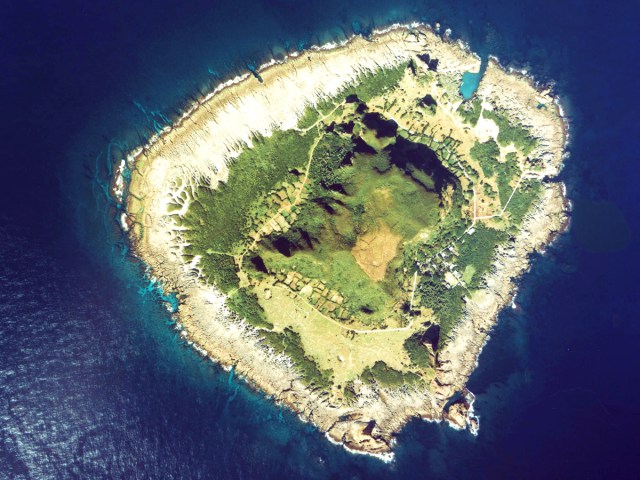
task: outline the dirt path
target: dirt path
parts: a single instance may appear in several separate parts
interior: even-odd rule
[[[292,128],[292,130],[304,133],[310,132],[309,131],[330,116],[343,104],[339,102],[331,111],[326,114],[322,116],[315,122],[311,125],[310,126],[303,129],[296,127]]]
[[[308,159],[305,171],[304,177],[301,182],[302,183],[301,187],[297,190],[294,200],[290,205],[284,206],[278,209],[276,213],[267,219],[263,224],[264,226],[286,211],[288,212],[300,202],[302,192],[309,181],[309,174],[314,152],[317,146],[324,135],[320,134],[316,139],[310,148],[308,155]],[[242,267],[244,256],[249,252],[254,249],[262,238],[262,236],[258,233],[252,244],[245,248],[241,255],[235,257],[240,272],[242,272]],[[317,125],[317,121],[310,129]]]

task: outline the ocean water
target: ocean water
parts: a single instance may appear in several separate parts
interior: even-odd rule
[[[0,104],[2,108],[0,157],[0,479],[85,478],[489,478],[637,478],[639,413],[637,405],[640,329],[638,150],[638,78],[637,26],[640,16],[638,2],[510,1],[399,2],[198,1],[159,0],[153,3],[68,0],[64,2],[5,2],[0,19]],[[571,230],[533,260],[533,270],[521,280],[516,309],[504,311],[470,383],[482,423],[478,438],[436,424],[414,421],[398,436],[396,460],[391,464],[351,454],[327,442],[320,433],[222,369],[204,361],[179,340],[159,291],[143,279],[142,268],[130,254],[115,221],[117,210],[105,192],[113,157],[138,144],[172,118],[188,101],[213,88],[219,81],[285,53],[396,22],[417,20],[441,24],[483,57],[495,54],[504,64],[533,73],[541,82],[552,82],[572,123],[570,154],[562,176],[574,208]]]

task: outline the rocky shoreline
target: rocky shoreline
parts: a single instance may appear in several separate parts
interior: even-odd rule
[[[545,247],[553,234],[561,232],[566,224],[566,205],[561,183],[551,181],[561,170],[566,138],[566,126],[550,91],[537,90],[529,78],[505,72],[496,62],[491,62],[477,92],[528,125],[541,144],[534,153],[544,164],[545,189],[539,203],[529,213],[516,240],[500,249],[493,269],[486,279],[486,287],[470,298],[452,339],[437,356],[437,376],[428,390],[405,387],[395,390],[363,388],[355,406],[334,405],[324,393],[304,386],[289,359],[261,345],[258,332],[226,309],[223,295],[199,281],[197,262],[184,263],[181,253],[183,243],[179,229],[166,208],[181,188],[192,188],[196,183],[207,182],[213,187],[227,176],[229,163],[256,133],[268,135],[276,128],[285,129],[294,127],[305,106],[333,93],[356,78],[360,72],[394,65],[426,51],[455,76],[478,69],[480,60],[460,44],[444,40],[426,26],[393,27],[367,39],[356,36],[343,45],[317,49],[290,57],[281,63],[272,62],[259,71],[263,84],[249,74],[230,81],[190,109],[179,121],[123,160],[113,183],[114,195],[127,205],[121,222],[128,230],[135,254],[148,266],[165,291],[176,292],[179,302],[178,318],[182,334],[203,355],[225,366],[233,366],[249,383],[291,409],[349,450],[375,455],[385,460],[391,459],[395,434],[412,418],[448,422],[453,426],[477,431],[478,421],[473,414],[473,395],[464,388],[501,309],[511,301],[517,279],[528,267],[528,255]],[[124,186],[122,174],[126,168],[132,172],[129,184]],[[456,394],[461,394],[459,401],[450,402]],[[537,108],[541,101],[549,108]]]

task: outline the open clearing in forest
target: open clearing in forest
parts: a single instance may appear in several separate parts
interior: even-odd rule
[[[319,312],[303,298],[281,287],[271,287],[267,285],[262,285],[256,289],[261,304],[267,313],[268,320],[274,324],[274,330],[281,331],[287,326],[300,333],[305,352],[315,360],[321,369],[332,369],[334,373],[334,384],[342,385],[360,375],[367,366],[371,366],[377,361],[383,361],[392,368],[401,371],[416,370],[410,368],[411,362],[404,347],[405,340],[421,328],[421,323],[415,322],[412,328],[408,329],[356,334]],[[271,289],[271,298],[265,299],[265,288]]]

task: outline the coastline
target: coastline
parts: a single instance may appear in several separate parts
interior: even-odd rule
[[[252,74],[247,73],[222,83],[214,91],[195,103],[171,126],[152,136],[147,145],[134,149],[121,163],[113,183],[115,196],[127,204],[121,222],[128,233],[134,252],[146,264],[165,290],[178,292],[181,335],[203,355],[225,366],[231,367],[249,383],[281,403],[286,404],[304,420],[313,422],[331,440],[354,452],[370,454],[387,461],[392,459],[393,436],[408,421],[416,416],[433,421],[447,420],[451,425],[466,428],[468,420],[462,425],[445,415],[444,404],[456,392],[461,391],[477,364],[478,357],[501,310],[510,302],[515,290],[515,281],[528,267],[528,256],[533,251],[538,251],[549,243],[549,235],[562,231],[566,208],[559,183],[547,183],[542,201],[532,209],[513,248],[502,249],[496,262],[496,271],[487,278],[489,295],[469,302],[464,318],[455,330],[455,337],[438,356],[437,388],[432,391],[408,391],[390,398],[367,398],[357,410],[327,404],[326,400],[300,383],[294,370],[286,358],[275,356],[259,346],[257,333],[240,320],[233,318],[224,306],[224,298],[209,289],[203,289],[196,283],[197,265],[184,265],[172,245],[177,237],[163,217],[158,198],[168,192],[154,187],[154,182],[166,182],[176,156],[167,155],[166,150],[205,125],[210,128],[216,113],[222,109],[243,109],[243,90],[257,89]],[[407,26],[395,25],[375,33],[370,40],[354,35],[345,42],[312,48],[308,55],[323,66],[329,57],[357,52],[368,45],[371,51],[388,49],[383,58],[398,60],[391,51],[390,45],[407,43]],[[200,179],[224,180],[229,160],[251,139],[247,132],[230,132],[222,127],[224,133],[236,135],[235,144],[229,140],[218,143],[223,161],[209,165],[181,165],[182,173]],[[444,40],[423,26],[411,24],[425,34],[424,42],[413,46],[436,48],[436,54],[458,56],[460,74],[479,59],[459,42]],[[267,62],[257,70],[270,85],[278,83],[277,67],[293,70],[305,63],[305,53],[297,52],[280,61]],[[549,158],[549,178],[555,177],[561,168],[568,135],[561,107],[553,99],[563,131],[560,146],[557,138],[550,140],[552,152],[560,153],[560,158]],[[155,177],[151,159],[165,163],[164,178]],[[278,129],[297,121],[300,111],[282,117]],[[133,172],[128,188],[119,179],[127,167]],[[496,60],[493,73],[502,81],[507,72]],[[530,76],[521,74],[532,90],[540,91]],[[364,430],[370,419],[376,420],[376,427],[366,435]],[[483,83],[493,85],[490,77],[481,81],[478,93],[482,94]],[[200,319],[213,317],[217,320],[204,325]],[[195,134],[195,145],[206,140]],[[252,365],[264,365],[258,372]],[[317,92],[310,89],[310,99]]]

